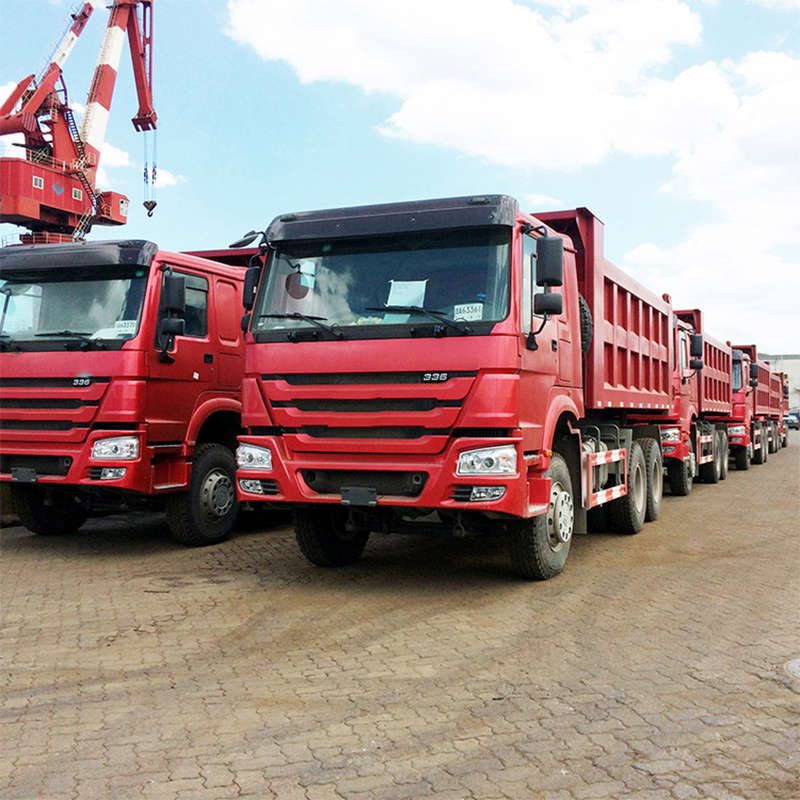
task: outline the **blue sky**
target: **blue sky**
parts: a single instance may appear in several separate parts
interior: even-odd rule
[[[152,219],[142,210],[144,139],[129,122],[137,109],[129,56],[124,51],[101,162],[103,186],[129,195],[132,210],[126,228],[95,228],[89,238],[138,237],[178,250],[223,247],[251,228],[262,228],[281,212],[442,196],[505,193],[517,197],[529,212],[586,206],[605,222],[606,256],[657,293],[670,292],[677,307],[702,307],[712,335],[776,354],[800,353],[800,0],[404,0],[398,3],[352,0],[154,0],[154,97],[158,119],[158,205]],[[0,94],[44,65],[76,4],[73,0],[0,0]],[[83,105],[108,15],[101,3],[63,68],[72,105]],[[14,226],[2,225],[0,236],[19,232]]]

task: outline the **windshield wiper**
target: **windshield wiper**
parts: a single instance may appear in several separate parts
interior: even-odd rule
[[[90,334],[85,332],[79,332],[67,329],[63,330],[57,331],[46,331],[38,332],[34,334],[35,337],[56,336],[70,336],[78,338],[84,341],[91,342],[92,340]]]
[[[42,331],[34,334],[35,337],[68,337],[80,339],[81,344],[79,349],[87,350],[93,347],[99,350],[103,350],[107,349],[107,344],[102,338],[93,338],[89,333],[75,331],[67,329],[56,331]],[[76,346],[65,345],[65,349],[74,349]]]
[[[3,332],[0,336],[0,349],[4,350],[7,349],[12,349],[17,351],[21,351],[22,349],[18,343],[14,339],[11,335]]]
[[[464,323],[459,323],[448,319],[445,315],[440,312],[414,305],[386,305],[381,307],[368,307],[364,310],[373,311],[386,311],[392,313],[417,314],[426,316],[439,322],[463,335],[467,335],[472,332],[472,328]],[[434,336],[441,336],[445,334],[445,330],[434,327]]]
[[[328,318],[324,317],[306,315],[298,312],[290,313],[277,313],[263,314],[259,315],[258,319],[270,318],[275,319],[294,319],[306,321],[324,330],[337,339],[342,339],[345,335],[338,325],[328,326],[322,322]],[[296,335],[296,331],[293,331],[288,334],[291,341],[297,341]]]

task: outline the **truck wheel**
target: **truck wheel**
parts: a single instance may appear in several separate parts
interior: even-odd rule
[[[644,438],[638,440],[643,452],[645,464],[645,472],[647,483],[647,496],[645,516],[645,521],[655,521],[659,514],[663,491],[663,462],[659,442],[652,438]]]
[[[593,320],[590,308],[587,302],[580,293],[578,297],[579,301],[580,324],[581,330],[581,347],[582,357],[584,360],[590,348],[593,336]]]
[[[610,520],[615,531],[630,535],[638,533],[644,524],[647,504],[647,475],[643,451],[638,441],[633,441],[629,452],[628,475],[628,493],[622,497],[612,501],[608,504]]]
[[[735,463],[737,470],[746,471],[750,468],[752,457],[752,446],[747,446],[745,447],[738,447],[735,452]]]
[[[720,452],[721,452],[721,461],[720,480],[725,480],[728,474],[730,453],[729,442],[728,437],[725,431],[720,430],[718,432]]]
[[[678,496],[688,496],[692,489],[692,481],[690,461],[679,461],[671,458],[668,462],[668,478],[672,495]]]
[[[722,455],[720,447],[719,437],[715,432],[713,444],[713,458],[711,462],[700,465],[699,472],[701,480],[705,483],[714,484],[719,482],[721,474],[722,462]]]
[[[10,488],[12,504],[21,524],[31,532],[43,535],[71,534],[77,531],[88,519],[88,512],[67,495],[51,492],[49,500],[45,489],[39,485],[21,484],[11,484]]]
[[[337,567],[349,565],[357,561],[366,547],[370,534],[369,530],[355,529],[347,529],[348,511],[338,506],[310,505],[300,507],[295,510],[294,519],[296,540],[305,558],[314,565],[324,567]]]
[[[238,516],[239,504],[236,496],[235,481],[236,462],[233,453],[224,445],[213,443],[197,446],[194,454],[190,487],[188,491],[170,495],[167,500],[167,519],[173,538],[180,543],[191,546],[203,546],[223,541],[234,525]]]
[[[565,461],[559,453],[553,453],[546,475],[552,480],[549,506],[546,513],[532,518],[519,520],[512,526],[509,544],[509,551],[514,569],[520,577],[537,580],[547,580],[556,576],[562,571],[568,555],[574,526],[574,504],[571,477]]]
[[[764,428],[761,424],[759,424],[753,428],[760,432],[761,447],[753,451],[752,463],[759,465],[766,463],[768,456],[767,451],[766,432]]]

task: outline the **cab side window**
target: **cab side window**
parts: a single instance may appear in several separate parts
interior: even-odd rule
[[[183,272],[178,269],[173,269],[174,274],[184,276],[186,286],[186,302],[184,315],[185,325],[184,336],[198,338],[205,338],[208,334],[208,305],[209,283],[207,278]],[[164,315],[163,307],[159,313],[159,324]]]
[[[544,292],[544,287],[536,285],[536,256],[537,250],[536,243],[536,239],[529,235],[522,235],[523,249],[524,279],[524,290],[526,295],[523,307],[526,318],[528,318],[532,315],[533,303],[533,295]]]
[[[185,336],[204,338],[208,335],[208,300],[209,284],[206,278],[186,274],[186,293]]]

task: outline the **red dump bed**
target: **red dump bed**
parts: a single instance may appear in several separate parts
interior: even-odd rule
[[[777,372],[770,372],[770,391],[769,395],[770,415],[776,417],[780,416],[782,407],[783,395],[783,373]]]
[[[730,415],[732,411],[732,347],[710,336],[704,329],[703,311],[697,309],[674,311],[676,317],[694,328],[694,332],[703,335],[703,357],[704,367],[699,376],[698,413],[702,415],[715,415],[719,414]]]
[[[672,374],[672,315],[670,302],[654,294],[603,257],[603,223],[584,207],[570,211],[537,213],[537,217],[557,231],[570,237],[575,246],[579,290],[586,300],[592,314],[594,329],[591,347],[585,359],[585,409],[669,410],[672,406],[673,389]]]

